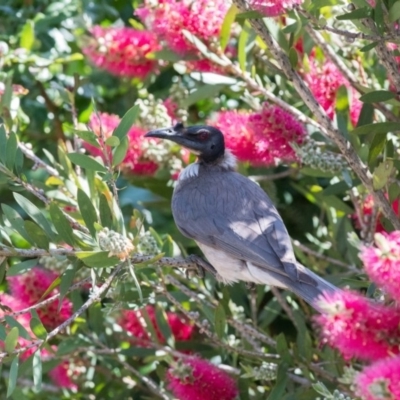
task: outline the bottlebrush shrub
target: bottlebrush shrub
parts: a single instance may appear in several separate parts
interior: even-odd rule
[[[179,400],[234,400],[238,394],[238,389],[235,380],[226,373],[210,362],[195,357],[182,360],[175,368],[169,368],[167,375],[168,387]]]

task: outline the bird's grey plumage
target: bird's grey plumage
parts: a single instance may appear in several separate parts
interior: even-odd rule
[[[194,239],[217,272],[220,279],[227,283],[232,283],[240,280],[276,286],[289,289],[318,309],[318,297],[324,292],[331,292],[339,289],[318,276],[296,261],[289,235],[279,214],[269,197],[256,183],[234,171],[234,158],[230,152],[225,149],[223,134],[218,129],[208,126],[195,126],[186,128],[180,123],[173,127],[148,132],[146,136],[166,139],[174,141],[189,149],[199,157],[197,163],[191,164],[181,172],[172,199],[172,209],[175,222],[182,234],[189,238]]]

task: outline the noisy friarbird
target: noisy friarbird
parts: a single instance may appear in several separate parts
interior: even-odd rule
[[[170,140],[188,149],[198,157],[197,162],[189,165],[180,174],[172,199],[172,210],[175,223],[183,235],[195,241],[216,271],[218,279],[227,284],[242,281],[269,285],[291,290],[318,310],[318,297],[324,292],[332,292],[340,290],[296,261],[290,238],[283,221],[268,195],[253,181],[235,171],[235,158],[225,146],[223,133],[215,127],[204,125],[185,127],[181,122],[172,127],[147,132],[146,137]]]

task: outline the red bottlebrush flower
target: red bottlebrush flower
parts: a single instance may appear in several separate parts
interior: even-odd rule
[[[148,341],[150,338],[149,334],[138,319],[143,318],[141,310],[134,311],[130,310],[123,310],[118,321],[118,322],[124,329],[132,334],[135,338]],[[172,333],[177,341],[185,341],[190,340],[194,332],[194,326],[187,323],[183,318],[176,314],[171,312],[167,312],[167,321],[170,327]],[[148,305],[145,308],[155,331],[158,339],[162,343],[166,342],[162,334],[157,325],[154,306]]]
[[[343,291],[328,295],[321,298],[320,305],[326,311],[315,318],[322,330],[322,334],[325,342],[338,349],[344,357],[348,359],[354,357],[367,360],[375,360],[399,353],[400,335],[400,308],[388,307],[383,305],[374,303],[358,294],[348,291]]]
[[[182,54],[193,52],[197,52],[197,50],[184,35],[182,30],[186,30],[207,44],[214,39],[219,37],[223,21],[226,13],[229,7],[229,2],[222,0],[210,1],[212,0],[186,0],[182,1],[176,0],[159,0],[155,2],[151,0],[145,0],[144,5],[136,10],[135,12],[144,22],[149,30],[153,32],[167,44],[172,50]]]
[[[400,231],[396,231],[389,233],[379,233],[375,234],[375,239],[376,247],[372,246],[363,246],[360,257],[364,264],[364,268],[369,276],[375,283],[386,291],[395,300],[400,301],[399,283],[400,281]]]
[[[123,169],[129,172],[140,175],[152,175],[156,172],[158,168],[158,164],[152,160],[146,159],[144,151],[142,147],[144,138],[145,132],[147,131],[139,127],[134,126],[130,130],[128,134],[129,144],[128,150],[126,154],[125,158],[122,164]]]
[[[95,65],[99,68],[103,69],[116,76],[136,77],[143,79],[151,72],[157,71],[157,61],[149,59],[148,55],[161,49],[160,45],[157,38],[153,32],[147,31],[140,31],[126,27],[119,28],[95,26],[90,30],[94,38],[88,42],[87,46],[83,48],[83,52],[91,61]]]
[[[216,366],[207,361],[195,357],[182,360],[181,364],[174,369],[170,369],[167,374],[167,379],[169,383],[168,387],[179,400],[234,400],[238,394],[238,389],[235,380]]]
[[[215,114],[211,120],[207,121],[207,123],[216,127],[224,134],[225,144],[240,161],[247,162],[251,162],[255,161],[255,155],[256,157],[254,131],[248,125],[250,114],[245,112],[231,111],[222,111]]]
[[[304,126],[288,112],[277,106],[264,103],[260,111],[249,116],[248,126],[254,132],[256,155],[255,164],[276,165],[277,161],[289,162],[296,161],[297,157],[295,152],[290,143],[301,144],[306,137],[306,131]]]
[[[255,10],[268,17],[274,17],[283,14],[289,10],[290,10],[295,6],[302,3],[302,0],[285,0],[281,1],[277,0],[248,0],[249,7]]]
[[[170,98],[168,98],[162,102],[165,107],[169,116],[174,122],[178,120],[178,118],[177,111],[179,110],[179,106],[175,101]]]
[[[396,400],[400,399],[400,358],[398,355],[397,357],[389,358],[379,361],[365,368],[357,375],[355,380],[356,388],[356,394],[364,400]]]
[[[310,60],[310,72],[306,74],[305,79],[309,86],[311,91],[326,113],[332,120],[335,114],[336,96],[339,87],[343,85],[350,89],[351,98],[349,99],[350,109],[350,118],[353,125],[356,125],[361,111],[362,103],[358,98],[357,92],[352,88],[347,80],[332,62],[325,60],[323,64],[319,65],[315,60]]]
[[[23,275],[13,276],[7,278],[10,290],[13,296],[17,296],[22,305],[26,307],[33,305],[40,301],[44,292],[49,288],[51,284],[58,276],[56,273],[37,267],[35,267]],[[53,329],[69,318],[72,314],[72,304],[68,299],[64,298],[59,310],[59,301],[58,299],[37,310],[39,316],[44,326],[49,329]],[[58,292],[58,289],[53,289],[45,298],[51,297]]]

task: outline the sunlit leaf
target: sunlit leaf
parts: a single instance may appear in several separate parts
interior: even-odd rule
[[[19,359],[17,355],[12,361],[11,364],[9,373],[8,384],[7,392],[6,396],[7,398],[11,396],[16,388],[18,376],[19,363]]]
[[[393,99],[397,96],[394,92],[383,90],[377,90],[365,94],[360,97],[360,100],[365,103],[373,103],[384,102],[388,100]]]
[[[31,50],[34,43],[35,38],[34,23],[32,20],[27,20],[21,30],[20,37],[20,47],[29,50]]]
[[[39,349],[34,353],[32,361],[32,369],[33,377],[34,387],[36,391],[40,391],[42,386],[42,366],[41,353],[41,349]]]
[[[129,145],[129,141],[127,137],[124,137],[120,142],[118,146],[113,149],[113,153],[112,163],[114,167],[120,164],[125,158]]]
[[[386,160],[382,162],[375,168],[373,175],[373,186],[375,190],[379,190],[386,186],[387,182],[393,171],[393,161],[391,160]]]
[[[19,334],[19,330],[17,327],[13,327],[8,333],[5,339],[4,344],[4,348],[7,353],[12,353],[14,350],[18,342]]]
[[[230,39],[231,29],[234,22],[237,14],[239,10],[235,4],[232,4],[226,14],[221,28],[220,37],[220,46],[222,50],[224,50],[229,42]]]
[[[102,268],[114,266],[120,262],[119,258],[115,257],[116,256],[109,257],[109,252],[105,251],[92,251],[94,252],[86,251],[76,252],[76,257],[83,261],[84,264],[90,267],[97,268]]]
[[[107,168],[98,161],[91,157],[80,153],[68,153],[67,155],[70,160],[75,164],[78,165],[83,168],[90,170],[102,172],[107,172]]]
[[[47,332],[45,328],[40,319],[36,318],[37,317],[32,317],[30,320],[30,327],[35,336],[40,339],[46,339],[47,335]]]
[[[120,122],[116,129],[114,130],[113,135],[114,136],[115,136],[121,140],[126,136],[136,120],[139,115],[140,110],[138,105],[135,105],[128,110],[123,117]]]

